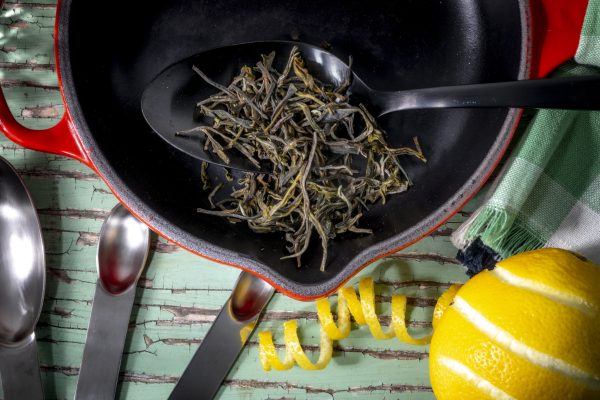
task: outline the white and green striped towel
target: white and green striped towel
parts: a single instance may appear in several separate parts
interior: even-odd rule
[[[600,264],[600,112],[552,110],[538,110],[521,140],[511,154],[499,176],[493,184],[483,204],[452,236],[453,243],[460,249],[459,256],[468,261],[481,260],[480,251],[487,252],[494,258],[503,258],[519,252],[542,247],[557,247],[573,250]],[[600,74],[600,0],[590,0],[575,60],[561,67],[556,75],[579,75]]]

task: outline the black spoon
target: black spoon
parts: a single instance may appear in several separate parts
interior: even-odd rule
[[[228,153],[230,164],[226,164],[212,152],[204,150],[202,140],[184,136],[175,136],[176,132],[186,130],[198,125],[193,116],[197,102],[215,93],[216,89],[203,81],[192,69],[194,65],[216,82],[227,85],[243,65],[255,65],[261,54],[278,53],[273,66],[280,71],[294,45],[298,47],[309,71],[322,82],[336,85],[344,81],[350,71],[348,65],[332,54],[318,47],[304,43],[280,41],[247,43],[212,49],[175,63],[160,73],[146,88],[142,97],[142,112],[149,125],[165,140],[178,149],[198,159],[240,170],[251,171],[258,169],[243,156],[235,152]],[[447,108],[478,108],[501,107],[546,108],[592,110],[600,110],[600,76],[587,76],[515,81],[442,87],[388,92],[372,90],[354,73],[349,91],[351,103],[362,103],[374,115],[378,117],[394,111],[418,109]]]

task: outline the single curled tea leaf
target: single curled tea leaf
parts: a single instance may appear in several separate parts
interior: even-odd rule
[[[346,92],[350,84],[350,76],[338,87],[331,87],[318,81],[307,67],[298,49],[293,48],[282,72],[275,70],[273,64],[276,54],[263,55],[255,67],[244,66],[228,86],[217,84],[195,66],[194,71],[219,92],[207,99],[199,99],[195,114],[210,122],[210,126],[200,126],[177,134],[198,136],[204,140],[204,147],[228,164],[230,152],[238,152],[256,166],[267,167],[270,174],[247,173],[233,185],[232,191],[224,200],[213,201],[221,186],[211,188],[206,172],[206,164],[202,165],[201,182],[208,195],[212,210],[198,209],[202,213],[223,217],[232,222],[245,221],[252,230],[259,233],[280,232],[284,234],[289,255],[282,258],[295,258],[299,267],[314,233],[318,238],[322,248],[321,269],[325,271],[329,241],[346,232],[357,235],[372,234],[371,230],[359,226],[361,217],[368,212],[369,204],[386,201],[387,196],[403,192],[412,184],[399,162],[398,156],[410,156],[426,162],[416,137],[413,147],[390,148],[386,141],[384,132],[377,126],[375,119],[363,105],[350,105]]]

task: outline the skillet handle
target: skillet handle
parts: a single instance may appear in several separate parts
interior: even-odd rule
[[[66,156],[76,159],[89,166],[90,161],[82,145],[67,110],[62,119],[53,127],[43,130],[36,130],[27,128],[21,125],[13,116],[4,97],[4,93],[0,89],[0,128],[10,140],[24,147],[34,150]]]
[[[530,0],[531,46],[532,47],[530,78],[543,78],[564,62],[574,57],[577,50],[588,3],[588,0]]]

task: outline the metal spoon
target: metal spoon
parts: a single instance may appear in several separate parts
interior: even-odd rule
[[[168,399],[175,400],[194,399],[199,400],[212,399],[243,348],[248,338],[254,329],[256,322],[262,311],[271,298],[274,292],[274,288],[263,280],[243,271],[239,277],[229,299],[221,310]]]
[[[150,230],[127,210],[120,203],[112,209],[101,229],[97,255],[98,278],[86,342],[75,395],[75,399],[114,399],[120,367],[121,359],[132,307],[135,295],[136,285],[146,263],[150,244]]]
[[[40,225],[32,200],[24,184],[10,164],[0,156],[0,369],[5,399],[43,399],[43,394],[34,328],[41,312],[45,287],[45,257]]]
[[[245,171],[256,171],[257,167],[252,164],[243,156],[235,152],[228,153],[230,164],[226,164],[210,151],[205,151],[203,142],[191,137],[175,136],[175,132],[192,128],[199,123],[193,119],[196,103],[215,93],[215,89],[207,84],[191,70],[194,64],[215,81],[227,85],[243,65],[255,65],[261,54],[267,54],[274,51],[278,54],[273,67],[281,71],[293,46],[298,46],[310,72],[322,82],[339,85],[352,73],[352,84],[349,90],[350,102],[356,104],[362,103],[375,117],[396,111],[414,109],[512,107],[600,110],[600,76],[590,76],[528,80],[443,87],[387,92],[372,89],[350,70],[344,62],[332,54],[318,47],[299,42],[272,41],[248,43],[212,49],[185,59],[165,69],[145,88],[141,105],[144,116],[149,125],[165,140],[178,149],[201,160]]]

